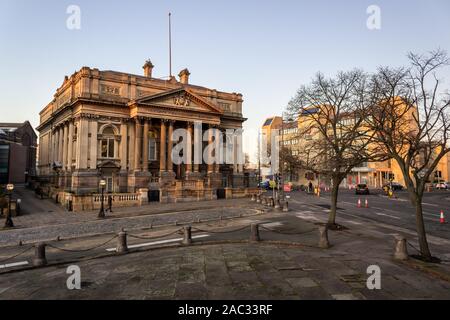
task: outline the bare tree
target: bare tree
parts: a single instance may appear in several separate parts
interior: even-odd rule
[[[328,227],[337,228],[336,220],[337,202],[340,184],[354,168],[374,157],[374,153],[369,146],[371,142],[371,134],[363,124],[369,112],[373,97],[370,93],[368,82],[369,77],[363,72],[358,70],[348,72],[339,72],[336,77],[328,79],[321,74],[317,74],[310,85],[301,87],[294,98],[289,102],[288,111],[292,114],[298,116],[300,121],[299,137],[301,144],[299,155],[306,169],[331,177],[332,184],[331,197],[331,208],[328,220]]]
[[[415,209],[416,227],[419,240],[421,256],[428,261],[433,261],[427,240],[422,208],[422,200],[426,185],[441,159],[450,151],[448,143],[450,124],[450,102],[448,92],[441,91],[441,84],[437,74],[449,61],[445,52],[438,50],[425,55],[409,53],[410,66],[406,68],[398,68],[380,67],[377,73],[373,76],[372,85],[373,100],[377,101],[372,108],[372,112],[368,120],[369,125],[376,133],[376,140],[380,148],[385,150],[386,154],[397,162],[401,170],[408,192],[410,200]]]

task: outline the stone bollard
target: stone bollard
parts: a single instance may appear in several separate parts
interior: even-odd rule
[[[186,226],[182,228],[184,229],[183,230],[184,236],[182,243],[184,245],[188,245],[192,244],[192,233],[191,226]]]
[[[275,204],[274,208],[278,210],[282,209],[281,208],[281,204],[279,199],[277,199],[275,203]]]
[[[42,242],[35,244],[35,255],[32,262],[33,266],[38,267],[44,266],[47,265],[46,252],[45,253],[46,248],[46,244]]]
[[[319,237],[320,235],[319,242],[319,248],[326,249],[330,247],[330,244],[328,238],[328,227],[326,226],[319,226]]]
[[[250,240],[254,242],[256,242],[260,241],[259,228],[259,224],[255,223],[253,224],[251,224],[251,236]]]
[[[283,205],[282,211],[284,212],[288,212],[289,210],[288,203],[287,199],[283,204]]]
[[[407,245],[407,241],[404,237],[400,236],[396,236],[395,239],[395,248],[394,259],[399,260],[407,260],[408,258]]]
[[[127,239],[127,233],[123,231],[118,233],[118,238],[116,252],[120,254],[125,254],[128,252]]]
[[[259,194],[257,194],[256,198],[256,202],[259,203],[261,203],[261,195]]]
[[[256,199],[255,194],[252,194],[251,199],[252,202],[256,201]]]

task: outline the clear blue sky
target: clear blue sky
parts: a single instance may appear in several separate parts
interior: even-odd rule
[[[54,91],[62,82],[64,75],[69,75],[83,66],[141,74],[145,59],[150,58],[155,65],[155,77],[163,77],[168,75],[167,40],[167,12],[173,13],[173,52],[174,74],[187,66],[191,72],[191,82],[224,91],[241,92],[244,96],[244,115],[249,118],[245,128],[258,128],[266,116],[280,113],[300,85],[308,82],[318,70],[330,76],[337,71],[359,67],[372,72],[377,65],[400,65],[406,62],[405,56],[408,51],[423,52],[440,47],[450,52],[450,1],[374,0],[309,1],[221,0],[130,0],[126,1],[0,0],[0,121],[31,121],[34,126],[38,126],[38,113],[52,98]],[[66,28],[67,8],[71,3],[81,7],[81,30],[71,31]],[[374,4],[381,8],[381,30],[373,31],[366,28],[367,7]],[[447,86],[450,86],[450,74],[447,73]]]

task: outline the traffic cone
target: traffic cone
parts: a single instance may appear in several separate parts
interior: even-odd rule
[[[365,208],[369,208],[369,206],[368,199],[365,199]]]
[[[358,199],[357,206],[359,208],[361,208],[361,199]]]
[[[444,214],[442,209],[440,212],[440,222],[441,224],[445,224],[445,219]]]

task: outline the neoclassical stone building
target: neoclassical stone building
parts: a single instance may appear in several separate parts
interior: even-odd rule
[[[116,194],[142,194],[148,189],[150,200],[165,202],[210,199],[223,196],[243,195],[249,183],[244,175],[243,164],[236,160],[241,157],[242,141],[238,135],[233,137],[234,151],[232,164],[211,164],[190,162],[174,165],[170,151],[176,142],[169,138],[176,129],[185,128],[192,136],[191,143],[186,152],[187,159],[193,159],[194,140],[198,142],[206,129],[216,128],[222,131],[229,129],[240,129],[245,119],[242,114],[242,94],[228,93],[189,84],[189,70],[185,69],[179,73],[179,81],[174,76],[167,80],[152,78],[153,64],[148,60],[144,66],[144,76],[112,71],[102,71],[85,67],[65,79],[61,87],[57,89],[53,100],[40,112],[39,139],[39,176],[48,177],[61,196],[84,197],[99,193],[99,182],[102,178],[107,181],[106,191]],[[83,208],[91,207],[85,198]],[[215,141],[215,137],[211,135],[209,142]],[[204,148],[208,141],[201,143]]]

